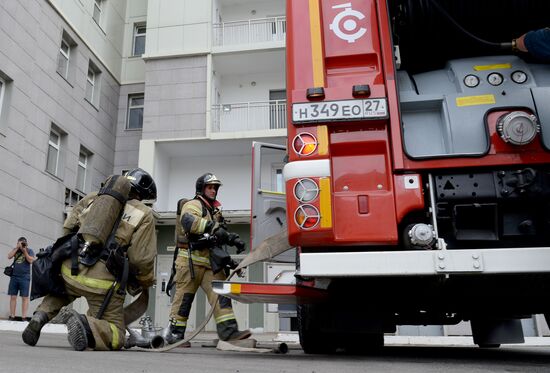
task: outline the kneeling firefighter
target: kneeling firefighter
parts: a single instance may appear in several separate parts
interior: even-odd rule
[[[126,289],[132,296],[147,290],[154,282],[154,261],[157,253],[155,223],[152,211],[142,200],[156,200],[156,185],[151,176],[144,170],[138,168],[128,172],[123,176],[111,176],[103,185],[99,192],[90,193],[76,205],[64,223],[64,236],[42,253],[43,257],[37,260],[37,272],[33,271],[33,290],[35,297],[45,296],[22,335],[23,341],[32,347],[38,342],[42,327],[62,310],[60,315],[61,321],[67,325],[69,342],[74,349],[80,351],[89,348],[97,350],[118,350],[124,346],[125,329],[123,305]],[[65,307],[81,296],[85,297],[89,306],[87,316]],[[40,263],[52,263],[49,269],[40,272]]]
[[[220,209],[221,205],[216,199],[221,182],[213,173],[206,173],[198,178],[196,182],[196,196],[190,201],[179,200],[176,233],[176,238],[178,250],[173,269],[173,277],[176,288],[171,308],[169,325],[163,330],[163,336],[168,343],[174,343],[184,338],[188,318],[196,292],[200,286],[205,292],[211,305],[214,309],[214,316],[219,338],[224,341],[246,339],[251,335],[249,330],[239,331],[230,299],[221,295],[218,299],[212,288],[212,280],[224,280],[227,275],[226,271],[236,266],[227,252],[223,249],[223,245],[235,246],[240,251],[244,250],[244,243],[237,234],[227,232]]]

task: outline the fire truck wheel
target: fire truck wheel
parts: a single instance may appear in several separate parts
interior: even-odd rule
[[[498,344],[479,344],[477,345],[481,348],[498,348],[502,345]]]
[[[366,354],[376,351],[380,349],[384,346],[384,333],[370,333],[368,334],[358,334],[352,335],[342,336],[342,340],[344,343],[344,347],[347,353],[351,354],[355,354],[359,355]]]
[[[302,305],[297,305],[297,314],[299,337],[301,346],[306,354],[325,354],[334,353],[336,349],[335,340],[329,333],[325,333],[320,330],[320,320],[319,307],[315,305],[306,304]]]

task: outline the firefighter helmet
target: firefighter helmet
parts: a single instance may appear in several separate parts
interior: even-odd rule
[[[196,194],[204,196],[204,189],[206,185],[216,185],[218,189],[222,184],[220,180],[212,173],[205,173],[197,179],[196,184]]]
[[[129,171],[124,176],[129,179],[132,185],[132,189],[137,193],[141,200],[156,200],[157,196],[157,190],[156,185],[153,179],[149,173],[140,168],[136,168]]]

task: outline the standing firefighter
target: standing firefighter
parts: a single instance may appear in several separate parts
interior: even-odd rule
[[[156,254],[156,242],[155,223],[151,208],[145,205],[141,200],[156,200],[156,186],[151,176],[142,169],[137,168],[128,172],[125,176],[114,176],[108,179],[100,191],[89,194],[76,205],[64,224],[65,236],[54,244],[50,260],[55,263],[55,256],[67,245],[63,244],[56,248],[59,241],[66,242],[68,237],[77,243],[70,256],[63,255],[57,270],[52,269],[53,276],[61,275],[61,291],[50,291],[40,304],[22,335],[23,341],[33,347],[38,341],[42,327],[60,312],[62,308],[81,296],[85,297],[90,307],[86,316],[64,307],[59,317],[67,325],[69,342],[75,350],[80,351],[90,348],[97,350],[117,350],[124,346],[125,330],[123,307],[126,286],[129,293],[135,295],[142,291],[146,291],[154,282],[154,261]],[[111,203],[105,203],[107,196],[112,199]]]
[[[219,203],[216,198],[221,182],[213,173],[206,173],[198,178],[196,182],[196,197],[182,205],[181,214],[176,217],[181,223],[181,235],[176,230],[176,238],[178,246],[178,253],[175,262],[175,278],[176,289],[170,315],[170,321],[164,332],[165,339],[171,344],[183,339],[192,303],[199,286],[204,290],[208,298],[210,305],[214,307],[214,314],[219,338],[224,341],[244,339],[250,336],[250,330],[239,331],[230,299],[222,296],[216,301],[217,295],[212,291],[212,280],[224,280],[226,276],[226,271],[233,263],[228,254],[222,249],[223,245],[228,244],[244,250],[244,243],[236,234],[227,232],[224,225]]]

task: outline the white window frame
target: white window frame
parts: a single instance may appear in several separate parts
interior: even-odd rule
[[[99,25],[100,25],[101,18],[103,9],[102,10],[103,4],[103,0],[94,0],[94,2],[93,7],[94,5],[92,17],[95,22]],[[96,14],[96,9],[97,11],[97,17]]]
[[[57,152],[55,162],[55,166],[53,175],[56,176],[58,175],[59,160],[60,156],[61,140],[61,134],[57,131],[51,128],[50,133],[50,137],[48,141],[48,146],[47,161],[46,170],[48,170],[49,150],[50,146],[57,150]],[[58,140],[57,144],[51,141],[51,133],[53,133],[57,136]]]
[[[0,117],[1,119],[3,105],[4,97],[4,95],[6,84],[5,80],[0,77]]]
[[[142,54],[136,54],[136,49],[135,51],[136,45],[136,39],[139,37],[143,37],[145,40],[146,35],[146,24],[141,23],[140,25],[139,23],[134,25],[133,48],[132,46],[132,56],[141,56],[144,52],[145,54],[145,49]],[[141,33],[137,32],[139,31],[137,30],[143,28],[145,29],[145,32]]]
[[[62,72],[62,76],[66,79],[68,78],[70,59],[71,45],[68,41],[63,38],[62,37],[61,44],[59,51],[62,56],[66,59],[66,67],[64,72]],[[67,47],[67,51],[66,53],[63,49],[63,45],[64,43]]]
[[[86,98],[89,102],[93,104],[94,103],[95,91],[95,85],[97,73],[94,70],[91,64],[89,64],[86,78],[87,82],[86,85],[90,84],[91,88],[91,97],[86,97]],[[92,73],[92,77],[90,80],[90,71]]]
[[[84,192],[85,191],[87,172],[88,159],[89,155],[81,148],[80,152],[79,153],[78,163],[77,178],[77,183],[78,181],[78,174],[82,168],[83,172],[82,185],[78,185],[77,184],[76,189],[82,192]],[[84,162],[81,162],[81,155],[85,156],[84,157]]]
[[[134,94],[128,96],[128,104],[127,115],[126,126],[126,130],[142,130],[143,126],[143,120],[140,128],[130,128],[130,113],[132,109],[144,109],[144,104],[140,105],[135,105],[133,106],[131,105],[132,99],[138,98],[142,98],[144,101],[144,94]]]

